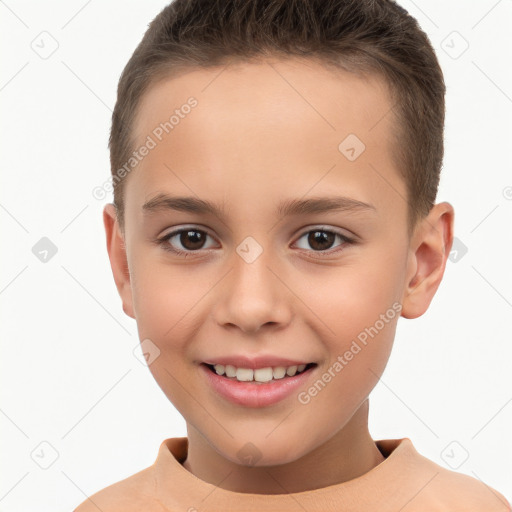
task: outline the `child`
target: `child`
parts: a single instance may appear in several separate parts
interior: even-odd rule
[[[90,496],[75,512],[184,511],[511,511],[504,496],[473,477],[445,469],[418,453],[409,438],[373,441],[368,431],[368,397],[387,365],[399,316],[415,319],[425,313],[441,281],[453,239],[454,210],[448,202],[435,204],[443,153],[444,100],[445,88],[442,72],[428,38],[405,10],[389,0],[175,0],[155,18],[121,75],[110,140],[114,203],[105,206],[104,218],[110,262],[125,313],[136,320],[142,348],[155,380],[187,422],[187,436],[163,440],[155,464]]]

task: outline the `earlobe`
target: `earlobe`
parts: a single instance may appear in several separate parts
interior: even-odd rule
[[[124,239],[117,218],[116,208],[114,204],[110,203],[105,205],[103,212],[103,219],[106,235],[107,249],[115,283],[122,301],[123,312],[132,318],[134,318],[131,284],[131,281]]]
[[[410,269],[402,303],[402,317],[407,318],[417,318],[426,312],[441,282],[453,241],[454,208],[448,203],[444,202],[433,206],[428,216],[422,220],[411,241],[411,254],[408,265]]]

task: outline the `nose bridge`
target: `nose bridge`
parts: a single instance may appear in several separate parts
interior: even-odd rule
[[[290,312],[286,297],[286,288],[275,275],[279,267],[271,249],[265,247],[249,235],[236,247],[232,260],[232,269],[223,288],[223,293],[217,304],[217,321],[221,324],[234,324],[244,331],[253,331],[268,323],[275,324],[281,324],[289,321]]]
[[[275,277],[269,269],[272,259],[275,265],[275,258],[272,258],[271,250],[257,242],[255,238],[248,236],[235,248],[236,255],[233,259],[233,266],[232,284],[236,289],[236,293],[242,296],[247,295],[260,296],[267,301],[270,297],[274,295]]]

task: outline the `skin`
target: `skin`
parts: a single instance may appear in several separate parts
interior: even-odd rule
[[[143,97],[133,131],[139,144],[192,95],[199,103],[126,177],[124,232],[118,224],[113,204],[105,205],[104,219],[110,263],[125,313],[136,320],[140,339],[149,338],[161,351],[149,368],[160,387],[186,420],[190,451],[183,467],[201,479],[230,491],[271,494],[307,491],[347,481],[368,472],[384,460],[368,431],[368,396],[385,369],[392,347],[398,315],[387,323],[349,363],[307,404],[300,404],[296,393],[272,406],[252,409],[230,403],[210,389],[198,365],[207,358],[229,354],[275,354],[319,363],[304,390],[311,386],[349,347],[365,327],[371,326],[395,303],[401,304],[403,318],[419,318],[427,309],[441,281],[453,239],[454,210],[448,202],[438,203],[416,226],[410,238],[407,233],[406,187],[393,162],[390,134],[393,127],[389,91],[380,78],[330,70],[315,61],[268,59],[209,70],[196,69],[153,85]],[[319,213],[277,218],[274,212],[280,200],[342,195],[372,204],[376,211]],[[167,210],[143,216],[142,205],[159,193],[190,196],[225,204],[225,217]],[[355,133],[367,147],[352,163],[337,148],[348,133]],[[176,229],[193,226],[209,233],[201,246],[195,238],[176,237],[159,245],[152,241]],[[254,238],[264,250],[256,260],[248,264],[235,250],[248,235]],[[335,236],[322,246],[308,240],[308,234],[322,227],[356,239],[353,245]],[[248,465],[236,455],[249,442],[255,446],[260,459]],[[163,249],[171,244],[191,253],[186,259]]]

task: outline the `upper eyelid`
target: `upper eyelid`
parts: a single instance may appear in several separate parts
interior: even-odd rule
[[[200,231],[205,233],[213,238],[217,238],[210,232],[210,230],[201,226],[193,225],[189,226],[186,226],[173,229],[167,231],[163,234],[157,236],[157,239],[168,239],[180,234],[189,230],[192,231]]]
[[[165,238],[163,239],[168,239],[189,230],[194,231],[201,231],[205,233],[215,239],[217,238],[206,228],[199,226],[191,225],[193,226],[187,226],[175,229],[172,230],[163,235],[159,236],[160,239]]]

